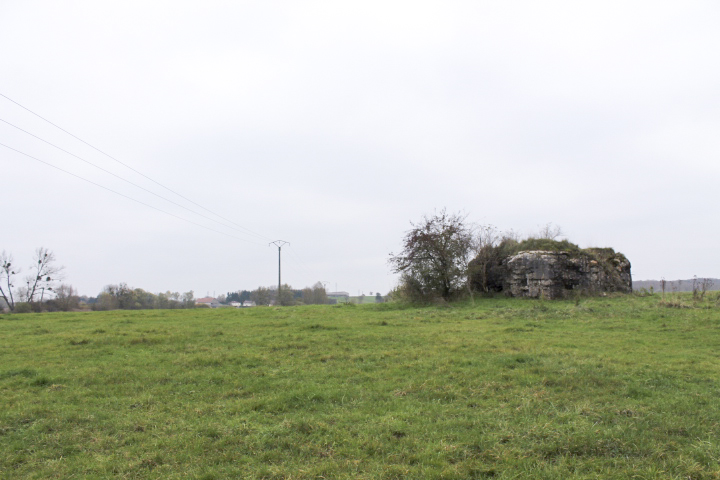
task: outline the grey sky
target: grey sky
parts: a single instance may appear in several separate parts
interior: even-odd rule
[[[716,2],[230,2],[95,2],[7,1],[0,4],[0,92],[192,200],[257,233],[263,238],[226,229],[126,184],[0,122],[0,142],[164,210],[248,241],[208,231],[115,195],[0,147],[4,207],[0,248],[13,253],[18,264],[29,264],[34,247],[48,246],[67,268],[67,280],[85,294],[96,295],[105,284],[123,282],[152,291],[195,291],[198,296],[276,283],[278,251],[266,244],[279,238],[292,242],[284,251],[283,280],[299,288],[321,280],[351,293],[389,290],[396,282],[385,262],[413,221],[440,208],[468,213],[469,220],[530,234],[549,221],[561,226],[569,239],[583,246],[612,246],[630,258],[635,279],[720,276],[716,244],[720,231],[715,205],[720,177],[720,28],[720,5]],[[0,118],[179,203],[186,203],[0,97]]]

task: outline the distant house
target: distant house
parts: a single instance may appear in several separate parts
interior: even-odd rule
[[[216,308],[220,307],[220,303],[219,302],[216,298],[210,297],[204,297],[202,298],[196,299],[195,304],[198,305],[205,305],[210,307],[211,308]]]
[[[242,307],[254,307],[256,306],[256,302],[248,300],[247,300],[242,303]]]
[[[338,292],[331,292],[327,293],[327,296],[329,300],[333,300],[337,303],[345,303],[349,302],[350,296],[348,292],[340,291]]]

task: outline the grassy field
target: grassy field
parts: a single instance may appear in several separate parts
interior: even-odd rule
[[[415,479],[720,478],[720,309],[714,299],[687,309],[662,306],[658,297],[628,297],[554,301],[483,299],[471,304],[418,308],[388,304],[348,306],[0,315],[0,478],[315,479]]]

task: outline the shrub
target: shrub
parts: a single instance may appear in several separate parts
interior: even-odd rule
[[[32,313],[33,309],[31,304],[27,302],[18,302],[17,304],[16,302],[14,313]]]

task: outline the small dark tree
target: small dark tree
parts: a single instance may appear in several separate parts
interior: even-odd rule
[[[273,290],[275,298],[275,306],[291,306],[296,304],[295,293],[291,286],[287,284],[283,284],[279,293],[275,287]]]
[[[308,305],[313,304],[327,304],[328,302],[327,294],[323,285],[322,282],[316,282],[312,287],[308,287],[304,288],[301,292],[300,298],[303,303]]]
[[[273,298],[274,294],[269,288],[263,287],[259,287],[250,293],[250,300],[254,301],[258,306],[262,305],[265,306],[269,305]]]
[[[48,302],[50,306],[55,308],[60,311],[70,311],[79,307],[79,303],[80,299],[77,295],[77,291],[70,285],[62,284],[55,289],[55,299]]]
[[[472,227],[465,223],[466,216],[448,213],[444,210],[430,217],[426,216],[417,224],[411,224],[413,228],[405,234],[402,251],[399,255],[390,254],[389,262],[394,272],[401,274],[401,289],[413,300],[426,301],[440,297],[446,300],[451,299],[463,290],[467,282],[468,264],[473,252],[474,238]]]
[[[477,229],[474,241],[475,258],[469,263],[469,273],[475,284],[473,289],[483,292],[489,292],[489,278],[492,269],[499,260],[500,249],[497,248],[498,244],[505,239],[496,227],[488,225]]]
[[[240,290],[235,292],[228,292],[226,296],[227,303],[233,301],[242,303],[243,302],[250,299],[250,291],[244,290]]]
[[[195,301],[194,292],[195,291],[191,290],[182,294],[182,303],[184,308],[194,308],[195,306]]]

